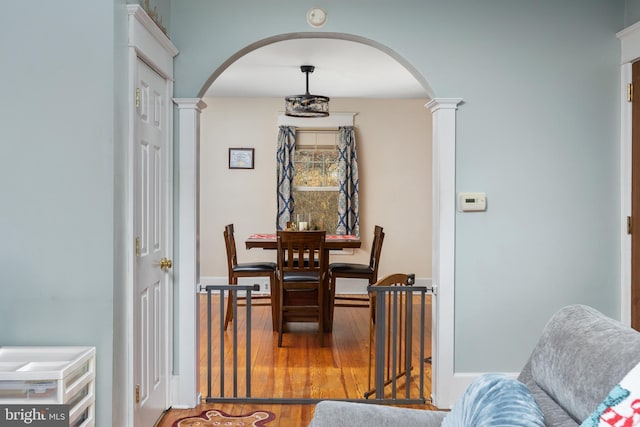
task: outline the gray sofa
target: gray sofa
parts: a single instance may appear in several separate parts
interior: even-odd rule
[[[546,425],[563,427],[578,426],[592,413],[612,389],[640,360],[640,333],[623,325],[592,308],[581,305],[573,305],[561,309],[551,318],[518,378],[529,388],[544,415]],[[429,427],[440,426],[448,412],[411,409],[370,404],[330,401],[324,401],[317,404],[314,415],[309,427],[359,427],[392,426],[399,425],[410,427]]]

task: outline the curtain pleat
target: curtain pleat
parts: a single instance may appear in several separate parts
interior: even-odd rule
[[[344,127],[339,127],[339,141],[338,145],[339,157],[339,181],[338,216],[338,224],[336,234],[356,235],[359,236],[359,214],[358,201],[359,181],[356,149],[355,130],[351,125]]]
[[[285,230],[287,222],[291,221],[294,209],[293,189],[294,167],[295,137],[295,127],[289,126],[280,126],[277,141],[277,211],[276,230]]]

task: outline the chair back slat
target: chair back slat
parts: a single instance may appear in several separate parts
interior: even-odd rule
[[[300,272],[308,272],[323,273],[322,270],[325,265],[324,258],[325,253],[324,248],[326,231],[277,231],[278,251],[278,270],[284,274]]]
[[[237,259],[237,254],[234,233],[234,224],[229,224],[225,226],[224,235],[227,257],[229,273],[230,275],[234,266],[236,266],[238,262]]]

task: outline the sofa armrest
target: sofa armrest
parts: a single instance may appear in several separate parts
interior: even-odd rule
[[[559,310],[548,322],[525,367],[523,376],[529,385],[532,381],[559,406],[578,423],[590,416],[615,385],[640,361],[640,333],[590,307],[582,305],[570,305]]]
[[[448,412],[404,408],[362,403],[331,401],[321,401],[316,406],[314,416],[308,427],[387,427],[393,425],[397,425],[400,420],[403,427],[439,427]]]

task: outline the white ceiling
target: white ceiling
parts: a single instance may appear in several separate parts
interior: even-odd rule
[[[254,50],[241,57],[220,74],[206,93],[207,96],[234,97],[283,97],[288,95],[305,94],[305,74],[300,71],[300,65],[315,65],[315,71],[309,75],[309,90],[311,94],[322,95],[335,98],[429,98],[427,90],[405,67],[385,52],[362,43],[340,39],[309,38],[279,41]]]

